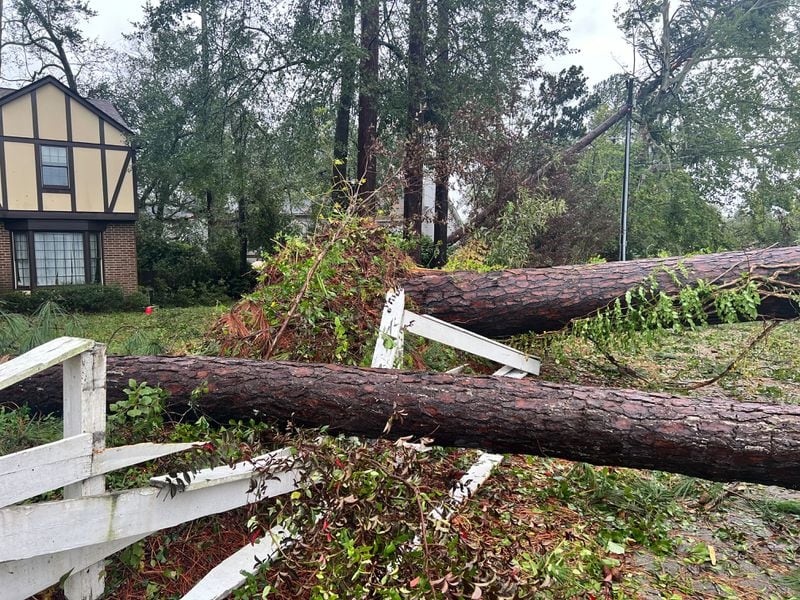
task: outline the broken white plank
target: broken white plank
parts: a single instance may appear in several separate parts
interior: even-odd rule
[[[463,476],[448,490],[449,500],[435,508],[429,513],[430,518],[437,524],[441,526],[449,523],[455,513],[455,507],[472,497],[489,476],[494,468],[502,462],[504,456],[480,452],[477,460]],[[422,539],[418,533],[413,539],[399,550],[403,553],[419,549],[422,544]],[[399,559],[390,564],[387,569],[389,574],[396,572],[399,566]]]
[[[147,535],[139,535],[110,542],[18,561],[9,561],[0,563],[0,589],[4,591],[2,597],[8,600],[23,600],[57,583],[68,573],[84,569],[98,562],[140,540]]]
[[[495,376],[506,377],[517,379],[521,379],[525,378],[528,374],[527,372],[518,370],[511,367],[505,365],[492,374]]]
[[[477,460],[463,476],[451,488],[449,492],[450,497],[454,503],[459,504],[472,497],[481,485],[488,479],[495,467],[502,463],[503,457],[502,455],[481,452]]]
[[[491,474],[495,467],[499,465],[503,459],[502,455],[480,452],[477,460],[459,480],[452,485],[448,493],[450,499],[430,512],[430,516],[435,521],[447,523],[451,520],[456,507],[472,497],[485,482]]]
[[[164,475],[150,478],[151,485],[162,488],[177,487],[180,492],[194,491],[223,483],[233,482],[251,478],[255,470],[261,470],[267,474],[272,471],[279,472],[285,471],[294,466],[292,460],[293,452],[292,448],[282,448],[233,465],[200,470],[195,473],[186,474],[190,480],[187,485],[182,476]]]
[[[493,361],[533,375],[538,375],[540,371],[540,360],[536,357],[527,355],[508,346],[466,330],[428,315],[421,315],[404,310],[403,326],[409,332],[420,336]]]
[[[11,360],[0,365],[0,390],[6,388],[48,368],[80,354],[94,346],[95,342],[91,340],[71,337],[59,337],[33,349]]]
[[[468,365],[466,364],[462,364],[446,371],[444,372],[447,374],[455,375],[457,374],[461,374]]]
[[[92,434],[85,433],[8,455],[0,457],[0,508],[19,502],[89,477],[92,473]]]
[[[274,526],[256,543],[242,548],[215,567],[204,577],[184,596],[181,600],[221,600],[228,597],[235,590],[246,582],[248,576],[254,573],[264,564],[269,564],[277,558],[281,552],[299,539],[299,535],[282,526]]]
[[[242,463],[238,470],[220,466],[220,477],[215,483],[206,477],[195,486],[193,481],[183,492],[172,494],[173,490],[155,487],[142,488],[68,500],[10,507],[0,510],[0,561],[16,560],[69,550],[156,531],[209,515],[227,511],[263,499],[288,493],[297,489],[304,473],[298,469],[254,475],[258,483],[251,492],[251,479]],[[236,471],[235,478],[231,479],[231,471]]]
[[[397,368],[402,363],[403,347],[404,290],[400,289],[396,291],[390,289],[386,295],[386,299],[371,364],[375,368]]]
[[[107,473],[166,456],[188,450],[201,445],[201,443],[142,443],[128,446],[106,448],[94,455],[92,466],[92,474],[97,475]]]

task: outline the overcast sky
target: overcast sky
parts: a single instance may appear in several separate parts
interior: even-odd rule
[[[558,69],[574,64],[582,65],[592,84],[597,83],[614,73],[622,71],[631,61],[631,51],[613,22],[613,12],[618,0],[576,0],[576,9],[573,14],[569,35],[570,43],[576,53],[547,63],[551,68]],[[142,14],[140,0],[89,0],[89,4],[98,12],[98,16],[89,23],[88,32],[100,38],[109,45],[119,48],[123,46],[122,33],[131,30],[131,22],[140,19]]]

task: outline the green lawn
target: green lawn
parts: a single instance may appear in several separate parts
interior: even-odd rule
[[[226,307],[214,307],[164,308],[157,308],[149,315],[142,312],[134,312],[82,315],[78,318],[80,335],[108,344],[110,354],[129,354],[131,349],[139,349],[139,353],[182,354],[196,349],[202,341],[205,333],[215,319]],[[144,352],[149,349],[158,352]]]

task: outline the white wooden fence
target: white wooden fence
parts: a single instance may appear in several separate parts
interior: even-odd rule
[[[64,363],[64,439],[0,458],[0,597],[9,600],[22,600],[66,578],[63,589],[70,600],[89,600],[101,597],[104,589],[103,559],[154,532],[207,515],[218,513],[296,490],[303,472],[291,465],[290,449],[279,450],[238,465],[205,469],[189,475],[189,485],[178,485],[168,476],[154,477],[148,487],[115,492],[105,492],[105,473],[192,448],[193,444],[141,444],[116,448],[105,448],[106,402],[106,372],[105,347],[90,340],[60,337],[0,366],[0,390],[54,365]],[[275,528],[257,544],[244,548],[215,568],[185,597],[197,600],[224,598],[245,579],[240,570],[252,571],[257,559],[271,559],[279,549],[280,540],[290,538],[288,532]],[[63,487],[63,500],[13,505]],[[261,478],[255,488],[251,484],[253,478]]]
[[[63,363],[64,439],[0,458],[0,597],[10,600],[22,600],[63,580],[68,600],[94,600],[104,593],[104,559],[156,531],[296,490],[304,473],[291,461],[291,449],[282,449],[234,466],[205,469],[190,475],[187,486],[167,476],[152,477],[149,487],[113,492],[105,491],[105,473],[190,449],[195,444],[142,444],[113,448],[105,447],[106,409],[106,346],[83,339],[62,336],[0,366],[0,390],[48,368]],[[519,378],[540,373],[538,359],[434,318],[405,310],[403,290],[389,291],[371,366],[395,369],[401,365],[404,334],[409,332],[503,364],[495,375]],[[213,600],[224,598],[245,581],[245,572],[254,572],[258,565],[273,560],[284,546],[298,540],[298,534],[276,525],[257,543],[243,548],[217,566],[186,595],[183,600]],[[450,488],[449,501],[431,512],[433,520],[449,521],[455,507],[470,497],[502,460],[502,455],[482,454],[470,471]],[[63,487],[63,500],[17,504]],[[253,487],[252,478],[261,479]]]
[[[400,289],[387,291],[385,305],[371,365],[376,368],[402,368],[403,359],[404,337],[406,332],[414,334],[499,363],[503,365],[493,375],[521,379],[530,374],[539,375],[541,362],[537,357],[527,355],[505,345],[430,316],[417,314],[405,309],[404,290]],[[456,507],[471,497],[504,459],[500,454],[480,453],[476,461],[463,477],[450,487],[448,501],[430,512],[430,517],[435,521],[448,523],[455,513]],[[417,535],[411,543],[411,548],[418,548],[422,541]],[[426,450],[422,444],[408,444],[420,450]],[[457,373],[464,367],[458,367],[448,372]]]
[[[420,336],[493,361],[503,365],[494,375],[516,378],[523,378],[529,374],[539,375],[541,362],[538,358],[516,350],[508,346],[427,315],[420,315],[405,309],[404,291],[400,289],[387,291],[386,300],[371,366],[381,368],[400,368],[402,364],[404,337],[406,332]]]

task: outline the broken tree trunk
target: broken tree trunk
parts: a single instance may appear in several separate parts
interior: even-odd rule
[[[486,336],[499,337],[532,331],[538,332],[561,329],[572,320],[594,314],[641,284],[651,275],[656,277],[661,290],[669,294],[676,293],[679,287],[675,280],[690,285],[700,279],[720,285],[735,284],[745,273],[766,284],[763,289],[768,292],[771,282],[784,289],[794,286],[800,292],[800,246],[743,252],[730,252],[682,258],[650,259],[587,265],[562,266],[536,269],[517,269],[484,273],[427,271],[410,276],[403,284],[407,295],[425,313]],[[759,312],[763,317],[792,318],[798,316],[798,305],[785,296],[764,296]]]
[[[600,464],[666,470],[720,481],[751,481],[800,489],[800,408],[711,398],[697,399],[637,391],[585,387],[492,377],[472,377],[339,366],[200,357],[110,357],[108,363],[108,401],[119,399],[130,377],[171,391],[170,409],[177,414],[205,415],[219,421],[254,418],[280,423],[290,421],[303,426],[330,426],[330,431],[379,437],[389,421],[392,436],[426,436],[443,446],[474,447],[495,451],[557,457]],[[51,369],[0,393],[0,403],[26,403],[38,411],[59,411],[61,393],[61,369]],[[191,403],[191,391],[207,382],[208,391]]]

